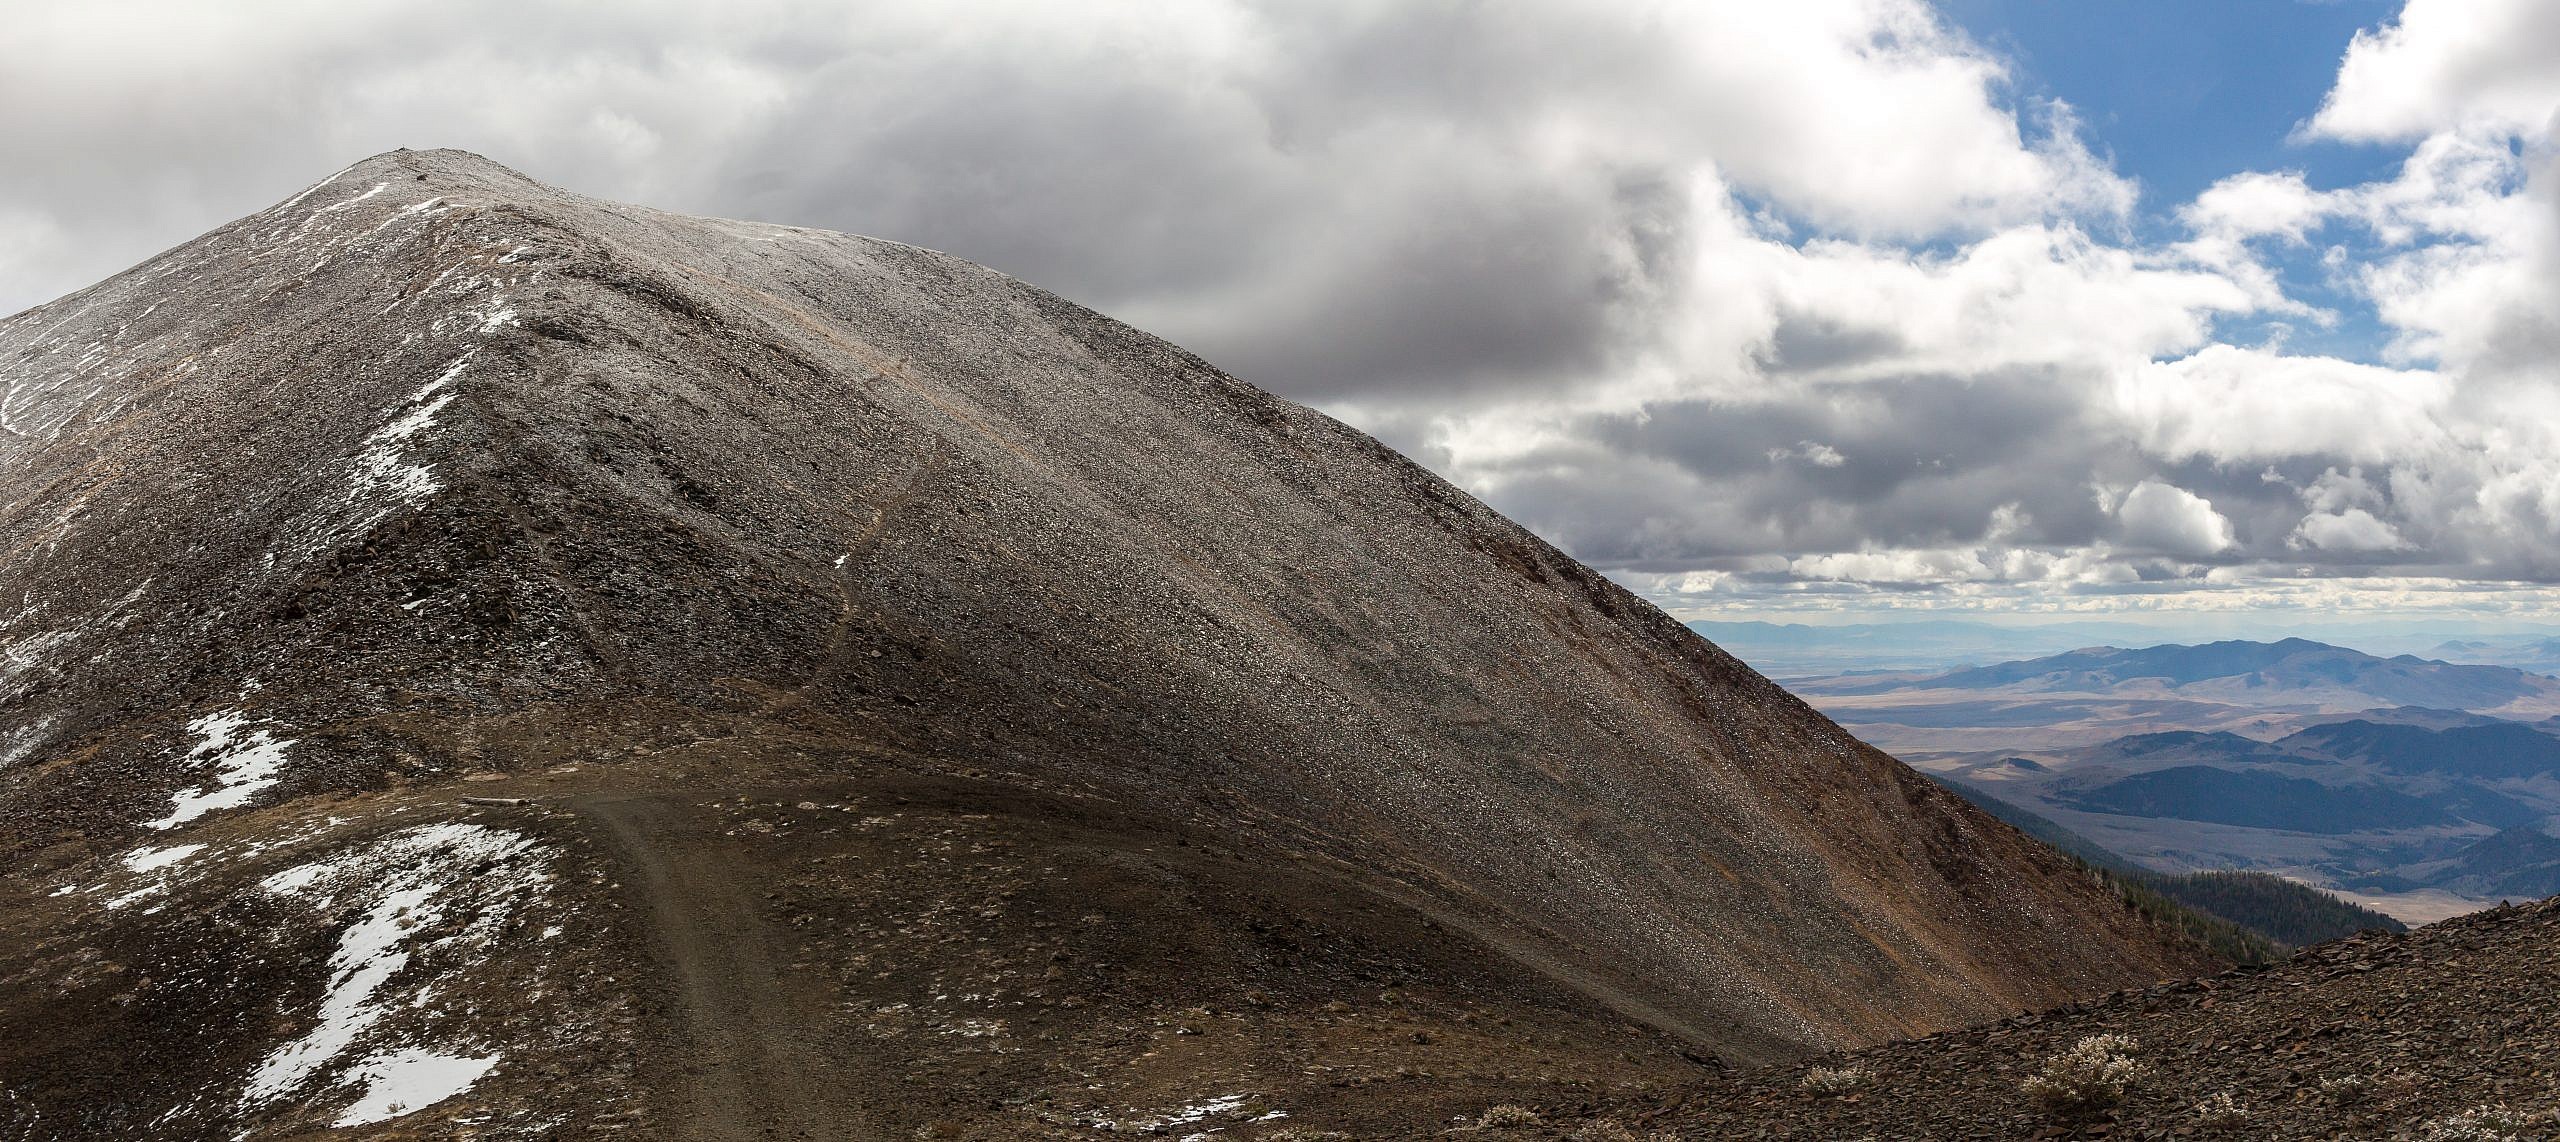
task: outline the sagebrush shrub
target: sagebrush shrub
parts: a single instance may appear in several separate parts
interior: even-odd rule
[[[2501,1104],[2475,1108],[2429,1120],[2411,1137],[2418,1142],[2523,1142],[2547,1138],[2546,1129],[2554,1124],[2553,1114],[2517,1111]]]
[[[2219,1092],[2200,1101],[2195,1108],[2198,1125],[2206,1129],[2218,1131],[2232,1131],[2249,1125],[2251,1117],[2247,1109],[2231,1092]]]
[[[2021,1091],[2057,1116],[2076,1117],[2098,1113],[2121,1104],[2146,1070],[2133,1056],[2139,1045],[2128,1036],[2108,1034],[2082,1038],[2072,1048],[2047,1060],[2040,1071],[2021,1082]]]
[[[1545,1117],[1534,1109],[1514,1104],[1501,1104],[1489,1108],[1483,1112],[1474,1124],[1477,1129],[1535,1126],[1543,1123]]]
[[[1570,1136],[1573,1142],[1672,1142],[1674,1135],[1651,1133],[1639,1133],[1613,1120],[1604,1119],[1583,1126]]]
[[[1802,1089],[1815,1094],[1828,1096],[1844,1094],[1865,1088],[1873,1081],[1873,1073],[1865,1068],[1852,1066],[1838,1069],[1819,1067],[1811,1068],[1798,1083]]]

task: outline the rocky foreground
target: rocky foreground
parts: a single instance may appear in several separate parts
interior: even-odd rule
[[[1665,1137],[1735,1139],[2370,1139],[2479,1140],[2560,1138],[2560,899],[2488,910],[2401,935],[2367,934],[2314,947],[2281,964],[2120,993],[2056,1010],[1780,1067],[1741,1071],[1667,1103],[1611,1104],[1559,1113],[1494,1114],[1520,1125],[1481,1130],[1482,1136]],[[2136,1067],[2119,1105],[2058,1114],[2021,1088],[2054,1059],[2100,1035],[2130,1039],[2121,1052]]]

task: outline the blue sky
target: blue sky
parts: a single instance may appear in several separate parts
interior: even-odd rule
[[[2299,170],[2313,187],[2331,190],[2389,178],[2409,151],[2407,146],[2303,137],[2299,129],[2318,111],[2355,33],[2379,27],[2398,13],[2397,0],[1940,0],[1938,9],[1980,43],[2013,63],[2012,88],[2021,99],[2060,99],[2075,108],[2090,144],[2142,188],[2142,209],[2133,221],[2138,238],[2157,242],[2175,236],[2174,208],[2240,171]],[[2316,249],[2274,252],[2289,292],[2337,312],[2338,327],[2325,330],[2289,323],[2291,348],[2368,360],[2377,356],[2385,338],[2366,304],[2331,287],[2319,269]],[[2264,321],[2228,321],[2225,335],[2246,342],[2266,337]]]
[[[2318,110],[2355,32],[2380,26],[2398,12],[2394,0],[1963,0],[1941,0],[1940,10],[1982,44],[2014,60],[2019,94],[2063,99],[2079,110],[2087,136],[2125,173],[2141,179],[2150,206],[2185,202],[2234,171],[2294,168],[2305,171],[2315,186],[2334,188],[2388,177],[2407,148],[2292,139],[2297,127]]]

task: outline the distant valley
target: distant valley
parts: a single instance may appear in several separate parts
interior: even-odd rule
[[[1948,670],[1846,673],[1792,680],[1792,688],[1855,732],[2061,847],[2168,874],[2211,869],[2262,870],[2320,885],[2414,922],[2560,891],[2560,718],[2560,679],[2510,666],[2401,655],[2386,657],[2303,639],[2124,648],[2103,646]],[[1842,642],[1877,642],[1890,628],[1869,628]],[[1945,629],[1927,629],[1912,640],[1923,647],[1947,637]],[[1822,653],[1819,640],[1806,639],[1797,653]]]

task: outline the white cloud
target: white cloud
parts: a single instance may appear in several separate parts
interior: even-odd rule
[[[1994,94],[2007,79],[2005,65],[1951,31],[1926,5],[1908,0],[1820,0],[1786,5],[1681,3],[1558,7],[1551,12],[1567,21],[1615,26],[1652,42],[1653,50],[1630,53],[1612,68],[1644,89],[1610,92],[1608,124],[1676,122],[1695,153],[1708,156],[1737,183],[1837,230],[1870,235],[1912,235],[2022,223],[2059,211],[2119,215],[2132,206],[2132,186],[2089,155],[2066,108],[2048,109],[2042,141],[2031,142]]]
[[[2220,180],[2178,210],[2180,220],[2201,234],[2232,239],[2274,236],[2298,243],[2334,209],[2329,196],[2312,189],[2301,172],[2246,172]]]
[[[2435,133],[2474,129],[2531,136],[2551,130],[2553,110],[2560,107],[2560,7],[2543,0],[2409,0],[2396,21],[2377,30],[2358,34],[2344,58],[2336,84],[2306,129],[2317,136],[2357,141],[2408,140]]]
[[[2326,551],[2356,553],[2390,551],[2404,547],[2404,542],[2393,527],[2362,508],[2350,508],[2339,512],[2310,514],[2303,519],[2291,537],[2290,542]]]
[[[2174,463],[2202,457],[2219,462],[2246,462],[2306,455],[2330,455],[2372,464],[2441,450],[2447,435],[2439,420],[2453,394],[2449,380],[2433,372],[2384,368],[2327,357],[2300,357],[2216,344],[2181,359],[2145,364],[2126,373],[2113,389],[2115,411],[2142,448]]]
[[[2205,499],[2177,486],[2147,479],[2130,490],[2116,511],[2125,544],[2130,548],[2187,556],[2207,556],[2222,552],[2235,544],[2232,525]]]

